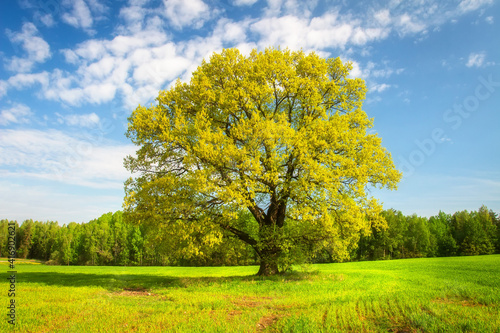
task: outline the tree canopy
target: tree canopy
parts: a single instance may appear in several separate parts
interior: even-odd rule
[[[327,247],[339,258],[348,257],[348,247],[357,242],[359,233],[384,224],[380,216],[381,206],[366,190],[371,187],[395,189],[401,175],[395,168],[390,154],[381,144],[381,138],[368,132],[373,122],[361,108],[367,90],[363,79],[348,77],[352,66],[336,58],[325,59],[316,54],[269,48],[262,52],[254,50],[246,57],[236,49],[226,49],[203,62],[193,74],[189,83],[178,82],[171,88],[159,93],[156,105],[137,107],[130,117],[127,136],[139,147],[135,156],[127,156],[125,167],[135,175],[126,182],[125,217],[158,230],[161,243],[171,251],[179,251],[186,255],[199,255],[201,246],[220,243],[224,236],[234,237],[250,245],[258,255],[261,263],[259,274],[276,274],[299,258],[312,256],[317,249]]]

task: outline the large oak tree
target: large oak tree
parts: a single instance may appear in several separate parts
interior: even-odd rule
[[[269,48],[263,52],[253,51],[246,57],[236,49],[227,49],[203,62],[193,74],[189,83],[178,82],[171,88],[159,93],[157,104],[149,107],[140,106],[130,115],[127,135],[139,148],[135,156],[126,157],[125,166],[135,175],[126,182],[125,212],[129,219],[155,227],[162,237],[162,246],[185,255],[197,255],[201,245],[220,243],[223,235],[231,235],[248,244],[254,249],[261,262],[259,274],[275,274],[282,270],[298,256],[308,256],[320,248],[326,248],[341,257],[346,255],[348,245],[354,243],[361,230],[368,231],[375,224],[384,223],[379,216],[381,205],[366,191],[371,187],[386,187],[393,190],[401,176],[378,136],[367,131],[373,124],[361,107],[367,90],[363,80],[349,77],[350,64],[336,58],[324,59],[316,54]]]

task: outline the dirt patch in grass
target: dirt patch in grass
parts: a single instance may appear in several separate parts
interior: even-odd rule
[[[479,303],[478,303],[471,299],[467,299],[447,298],[436,298],[438,299],[431,300],[431,302],[441,304],[450,304],[461,305],[467,307],[486,307],[486,305]]]
[[[235,305],[239,307],[248,308],[253,308],[261,306],[267,303],[274,298],[272,297],[255,297],[245,296],[243,297],[239,297],[241,298],[231,300],[231,302]]]
[[[272,315],[263,316],[256,325],[257,332],[259,332],[263,331],[267,328],[271,326],[272,326],[278,322],[281,317],[275,314],[270,314]]]
[[[298,308],[298,307],[292,304],[282,304],[280,305],[266,305],[265,307],[274,311],[283,312],[288,312],[292,310],[294,308]]]
[[[230,321],[234,319],[234,318],[239,316],[244,312],[237,310],[234,310],[230,311],[227,315],[227,319]]]
[[[121,295],[124,296],[157,296],[157,295],[142,287],[126,287],[128,288],[123,288],[123,290],[115,292],[115,294]]]
[[[394,333],[413,333],[422,332],[422,331],[412,326],[407,322],[403,320],[399,320],[393,317],[382,316],[382,317],[373,318],[372,320],[378,327],[382,331]]]

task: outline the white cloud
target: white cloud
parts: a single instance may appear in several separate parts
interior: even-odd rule
[[[96,83],[85,86],[83,89],[83,93],[87,101],[93,104],[100,104],[108,102],[112,100],[115,96],[117,88],[115,84],[111,83]]]
[[[151,31],[143,31],[139,33],[135,34],[131,36],[125,36],[121,35],[116,37],[112,40],[110,42],[106,42],[106,48],[114,55],[119,56],[123,56],[137,49],[154,46],[158,46],[162,45],[167,41],[167,37],[165,33],[158,31],[153,30]]]
[[[103,14],[107,11],[107,7],[101,3],[97,0],[65,0],[61,3],[70,10],[65,12],[62,15],[62,20],[66,23],[78,29],[83,29],[88,33],[92,34],[95,32],[90,28],[92,28],[96,20],[100,20],[104,18]]]
[[[312,13],[317,6],[318,2],[317,0],[285,0],[284,2],[284,6],[283,6],[286,14],[300,15],[302,16],[309,17],[313,14]]]
[[[117,89],[117,85],[112,82],[108,82],[96,80],[79,81],[80,77],[63,72],[59,70],[55,70],[52,74],[50,78],[51,83],[42,90],[42,94],[46,99],[60,101],[75,106],[84,103],[99,104],[108,102],[114,99]]]
[[[24,123],[30,123],[30,118],[33,114],[29,106],[22,104],[18,103],[8,109],[4,109],[0,111],[0,125],[4,126],[13,123],[19,124]]]
[[[96,40],[89,40],[80,44],[79,44],[75,50],[65,49],[61,51],[64,55],[67,62],[72,64],[76,64],[82,59],[90,61],[99,59],[106,54],[106,50],[104,45],[102,41]]]
[[[364,45],[369,42],[372,41],[385,38],[389,34],[389,30],[388,29],[378,28],[361,28],[359,27],[355,29],[355,30],[352,37],[352,42],[357,45]]]
[[[37,96],[77,107],[85,103],[98,104],[108,102],[119,96],[127,108],[150,102],[160,90],[170,86],[176,78],[186,81],[202,60],[225,47],[239,47],[244,54],[256,47],[261,49],[272,45],[296,49],[313,50],[322,55],[329,56],[332,48],[349,55],[357,52],[355,46],[368,50],[372,42],[385,39],[394,32],[401,36],[421,34],[436,26],[462,15],[457,8],[449,3],[431,3],[426,0],[415,2],[392,2],[384,9],[369,5],[363,12],[345,12],[341,5],[330,8],[317,17],[311,16],[319,1],[268,0],[264,15],[254,19],[250,15],[239,21],[234,21],[224,17],[213,22],[213,30],[206,30],[189,39],[174,42],[163,21],[166,16],[173,28],[199,27],[223,11],[215,7],[211,9],[201,0],[190,1],[172,0],[154,3],[146,0],[129,0],[127,6],[119,10],[123,25],[117,26],[113,39],[90,39],[79,44],[75,47],[61,51],[67,62],[78,69],[72,71],[57,69],[39,76],[15,77],[0,83],[0,97],[13,87],[19,89],[38,83],[42,86]],[[351,75],[368,79],[369,86],[383,87],[380,78],[386,78],[402,70],[388,68],[380,65],[371,69],[367,63],[363,68],[355,66]],[[98,1],[82,0],[92,14],[106,11]],[[462,8],[482,8],[488,1],[463,3]]]
[[[63,4],[71,8],[71,12],[67,12],[62,15],[62,20],[66,23],[76,28],[80,28],[87,29],[91,28],[93,24],[93,18],[90,9],[87,5],[84,0],[72,0],[74,1],[64,0]]]
[[[88,193],[82,193],[81,188],[76,188],[76,186],[57,186],[51,182],[48,186],[42,182],[38,183],[35,180],[28,183],[15,182],[8,174],[3,175],[0,171],[0,204],[0,217],[12,220],[16,220],[20,223],[25,220],[30,219],[41,221],[56,221],[60,224],[67,224],[71,222],[87,222],[109,211],[113,212],[122,209],[121,204],[123,200],[123,193],[119,190],[105,191],[101,190]]]
[[[458,7],[459,11],[463,13],[465,13],[476,10],[486,5],[490,5],[493,4],[493,0],[464,0],[462,1],[461,1]]]
[[[485,18],[485,21],[489,24],[493,24],[494,22],[494,18],[493,16],[489,16]]]
[[[98,14],[102,14],[106,12],[108,8],[98,0],[86,0],[90,9],[93,10],[91,11]]]
[[[174,28],[180,29],[184,27],[191,26],[197,28],[201,28],[206,20],[210,15],[210,8],[201,0],[192,0],[188,1],[182,0],[164,0],[165,15],[169,20]]]
[[[479,53],[471,53],[466,64],[467,67],[481,67],[485,64],[485,60],[486,54],[483,52]]]
[[[266,9],[265,10],[265,15],[269,17],[278,16],[280,15],[281,9],[283,2],[283,0],[267,0],[268,5]]]
[[[17,74],[13,76],[8,79],[7,83],[14,88],[19,89],[30,87],[37,83],[45,87],[49,84],[49,72],[42,72],[34,74],[23,73]]]
[[[6,81],[2,80],[0,80],[0,98],[1,98],[5,95],[7,94],[8,87],[8,83]]]
[[[218,36],[223,42],[232,43],[242,43],[246,41],[247,37],[247,32],[249,25],[251,22],[249,19],[237,22],[224,18],[223,18],[218,21],[213,33],[214,36]]]
[[[392,20],[391,19],[390,12],[388,9],[384,9],[379,11],[374,14],[374,17],[377,22],[378,23],[383,26],[386,26],[390,24]]]
[[[78,185],[92,188],[111,189],[122,189],[124,181],[128,178],[129,173],[123,166],[123,158],[135,152],[135,146],[119,144],[104,141],[103,136],[98,130],[90,132],[78,138],[56,130],[43,131],[35,130],[0,130],[0,167],[3,171],[3,175],[11,177],[21,177],[54,181],[66,184]]]
[[[322,49],[329,47],[335,47],[344,48],[353,34],[354,26],[357,22],[351,22],[349,23],[340,21],[338,12],[331,12],[319,17],[313,18],[309,25],[309,30],[307,34],[308,41],[310,41],[310,47]]]
[[[143,28],[145,19],[145,17],[152,11],[143,7],[144,3],[142,2],[132,1],[129,6],[121,8],[119,13],[120,17],[124,19],[127,25],[121,28],[124,31],[128,31],[134,33],[136,33],[144,29]]]
[[[233,0],[233,4],[236,6],[251,6],[257,2],[259,0]]]
[[[91,128],[95,127],[99,125],[100,119],[98,115],[94,113],[79,115],[74,114],[72,115],[61,115],[57,113],[59,123],[64,123],[70,126],[86,127]]]
[[[386,38],[390,32],[390,28],[378,26],[371,26],[363,20],[343,15],[336,11],[330,11],[321,16],[310,19],[291,15],[279,17],[268,17],[258,20],[250,26],[251,31],[258,34],[260,38],[258,44],[262,47],[270,45],[278,46],[278,45],[290,47],[292,49],[304,48],[305,49],[313,49],[319,51],[329,48],[338,48],[342,49],[346,48],[348,44],[361,45],[377,40]]]
[[[314,10],[317,6],[318,2],[317,0],[267,0],[267,6],[264,10],[264,16],[269,17],[275,17],[291,15],[294,16],[299,16],[309,18]]]
[[[22,58],[15,56],[8,61],[6,68],[12,71],[19,72],[27,72],[31,70],[36,63],[42,63],[49,59],[51,55],[49,44],[42,38],[38,36],[38,31],[33,23],[24,23],[21,32],[14,32],[7,30],[7,35],[12,43],[17,44],[21,44],[22,49],[28,54]]]
[[[73,50],[66,49],[63,52],[67,61],[79,67],[72,73],[55,70],[51,76],[51,84],[43,92],[44,97],[48,99],[57,100],[73,105],[79,105],[83,103],[99,104],[111,101],[120,91],[127,100],[130,94],[140,95],[140,86],[129,87],[128,80],[133,80],[135,84],[154,84],[149,90],[156,90],[156,95],[165,80],[173,80],[192,63],[184,58],[176,54],[178,48],[172,43],[167,43],[166,34],[155,30],[146,30],[130,35],[119,35],[110,40],[89,40],[80,44]]]
[[[395,70],[383,64],[385,67],[380,69],[380,65],[370,61],[363,67],[361,66],[359,62],[351,60],[351,63],[353,68],[350,73],[350,77],[358,77],[366,80],[376,78],[388,78],[394,74],[400,75],[405,69],[399,69]]]
[[[267,18],[262,19],[251,25],[251,30],[260,35],[259,45],[263,47],[271,45],[278,46],[286,46],[292,49],[298,49],[308,43],[308,39],[306,37],[309,31],[307,20],[289,15],[288,16]]]
[[[410,33],[412,34],[424,31],[426,27],[425,23],[420,22],[419,23],[417,18],[413,16],[413,17],[406,13],[405,13],[400,16],[399,15],[396,25],[401,29],[400,31],[402,35]]]
[[[20,73],[10,77],[7,81],[0,81],[0,98],[7,94],[8,89],[14,88],[15,89],[21,89],[28,88],[36,84],[40,84],[43,90],[47,88],[49,81],[50,74],[47,72],[40,72],[42,73],[30,74],[24,73]]]
[[[175,48],[171,51],[163,54],[156,58],[151,57],[149,61],[143,63],[136,68],[133,73],[133,77],[136,82],[140,84],[149,84],[154,83],[160,84],[166,81],[170,81],[175,79],[187,69],[191,63],[189,60],[184,57],[178,56],[175,55]],[[167,44],[166,47],[162,47],[161,49],[173,47]]]
[[[349,74],[349,77],[354,78],[360,78],[364,79],[367,83],[369,93],[380,93],[394,86],[393,85],[386,83],[375,82],[381,79],[387,79],[394,75],[399,75],[405,71],[401,68],[397,69],[393,69],[389,67],[385,63],[379,64],[369,61],[366,65],[362,66],[359,62],[351,60],[352,68]],[[371,102],[375,102],[378,101],[378,98],[372,97]]]
[[[130,94],[144,97],[147,90],[149,96],[146,101],[154,97],[163,86],[165,82],[173,80],[179,76],[192,65],[193,61],[186,54],[182,54],[184,47],[167,42],[166,35],[158,31],[144,31],[130,36],[120,35],[111,40],[91,40],[79,45],[75,50],[64,50],[66,59],[79,66],[77,71],[72,74],[56,70],[51,77],[53,83],[44,90],[44,96],[49,99],[59,100],[72,105],[78,105],[85,102],[97,104],[110,101],[114,98],[117,92],[121,92],[126,100],[136,100],[136,98],[130,98]],[[198,46],[198,51],[204,48],[201,42]]]
[[[391,85],[383,83],[382,84],[378,84],[372,85],[369,89],[369,91],[376,92],[380,93],[391,87]]]
[[[151,30],[145,30],[132,35],[119,35],[110,40],[89,40],[77,45],[77,46],[74,50],[66,49],[62,51],[65,57],[67,62],[74,64],[80,64],[82,65],[93,61],[97,61],[106,56],[123,57],[132,52],[139,49],[163,45],[167,40],[166,34],[159,31]]]
[[[39,16],[38,20],[39,19],[45,26],[50,27],[54,26],[55,24],[55,22],[52,15],[50,14],[46,14],[42,16]]]

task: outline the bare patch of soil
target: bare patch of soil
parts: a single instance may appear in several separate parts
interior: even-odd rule
[[[156,295],[152,293],[146,289],[141,287],[135,287],[137,288],[131,287],[133,288],[125,288],[122,290],[123,291],[117,292],[117,294],[125,296],[154,296]]]
[[[273,314],[272,315],[264,316],[260,319],[256,326],[258,332],[264,331],[266,328],[271,326],[275,324],[281,318],[277,315]]]
[[[237,317],[243,313],[242,311],[237,310],[234,310],[230,311],[227,315],[228,320],[232,320],[233,318]]]
[[[432,302],[440,304],[454,304],[459,305],[459,304],[466,307],[485,307],[486,305],[475,302],[469,299],[456,299],[442,298],[439,298],[432,300]]]
[[[271,297],[252,297],[246,296],[230,301],[235,305],[240,307],[249,308],[253,308],[258,307],[264,305],[268,301],[274,299]]]

